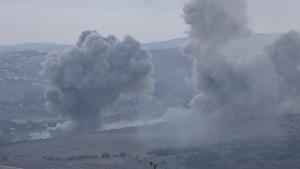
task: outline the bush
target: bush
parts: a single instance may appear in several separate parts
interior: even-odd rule
[[[98,155],[79,155],[77,156],[71,156],[66,158],[67,161],[75,161],[79,160],[92,159],[99,158]]]
[[[99,158],[99,156],[97,155],[79,155],[75,156],[71,156],[64,158],[59,157],[47,156],[43,156],[43,159],[51,161],[75,161],[79,160],[92,159]]]
[[[48,156],[43,156],[43,159],[51,161],[63,161],[64,159],[60,157]]]
[[[108,153],[103,153],[102,156],[102,158],[111,158],[111,155]]]
[[[121,153],[119,153],[121,154],[118,156],[123,158],[127,157],[127,153],[123,152]]]
[[[167,156],[174,155],[178,153],[178,150],[176,149],[166,148],[168,149],[164,149],[154,150],[149,152],[147,152],[156,156]]]
[[[0,160],[3,161],[7,161],[8,159],[8,157],[6,156],[0,156]]]

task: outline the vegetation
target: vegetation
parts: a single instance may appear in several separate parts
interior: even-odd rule
[[[102,158],[111,158],[111,155],[108,153],[103,153],[102,156]]]
[[[60,157],[48,156],[43,156],[43,159],[51,161],[64,161],[64,159]]]
[[[300,140],[293,138],[294,139],[289,138],[285,139],[281,139],[251,140],[240,140],[232,142],[220,143],[196,147],[175,148],[161,149],[155,150],[148,152],[151,155],[157,156],[159,157],[172,156],[176,157],[176,161],[182,164],[184,168],[195,169],[211,169],[230,168],[230,166],[236,166],[232,168],[280,168],[278,167],[274,167],[280,164],[284,165],[290,161],[290,160],[298,158],[300,155]]]
[[[43,156],[42,158],[49,161],[76,161],[90,159],[96,159],[101,157],[97,155],[77,155],[75,156],[62,157],[56,156]],[[115,155],[112,157],[120,158],[124,158],[128,156],[126,152],[122,152],[120,153]],[[112,156],[111,154],[104,152],[106,153],[102,153],[101,158],[111,158]],[[1,155],[0,158],[1,160]]]
[[[123,158],[127,157],[127,153],[125,152],[123,152],[119,154],[119,157]]]
[[[199,147],[188,147],[184,148],[173,148],[159,149],[150,151],[147,153],[153,155],[158,156],[169,156],[181,154],[188,153],[196,152],[200,152],[203,148]]]
[[[4,161],[2,162],[8,161],[8,156],[4,155],[1,155],[0,157],[0,161]]]
[[[63,158],[64,157],[52,156],[43,156],[43,159],[51,161],[76,161],[80,160],[93,159],[99,158],[99,156],[97,155],[79,155],[75,156],[71,156]]]
[[[97,155],[81,155],[77,156],[71,156],[66,158],[67,161],[75,161],[79,160],[92,159],[99,158],[99,156]]]

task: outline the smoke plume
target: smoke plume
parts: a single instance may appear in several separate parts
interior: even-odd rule
[[[190,109],[169,109],[162,118],[168,125],[161,128],[159,133],[156,131],[148,131],[146,135],[152,135],[162,137],[180,139],[186,143],[212,138],[213,140],[234,138],[253,135],[258,136],[264,136],[272,133],[279,128],[277,116],[282,114],[299,112],[300,108],[298,104],[300,99],[300,35],[296,32],[291,32],[283,35],[275,42],[268,47],[258,55],[252,56],[241,56],[238,58],[225,54],[224,49],[230,42],[251,35],[251,31],[248,26],[247,13],[247,4],[245,0],[191,0],[184,6],[184,19],[191,29],[188,33],[190,41],[184,49],[184,54],[193,58],[193,81],[197,92],[189,104]]]
[[[291,31],[284,34],[276,41],[265,49],[265,51],[273,64],[276,72],[281,79],[281,82],[279,83],[281,94],[279,107],[278,108],[281,112],[298,113],[300,112],[300,108],[299,104],[300,100],[300,34],[295,31]]]
[[[273,74],[272,65],[260,66],[260,62],[268,59],[263,56],[258,56],[253,59],[238,59],[226,55],[223,51],[226,45],[233,40],[246,37],[250,35],[251,31],[248,27],[248,22],[246,12],[247,4],[245,0],[192,0],[184,8],[184,16],[186,23],[190,25],[190,30],[189,35],[190,39],[190,43],[185,50],[185,54],[194,57],[194,70],[193,77],[195,86],[199,93],[195,97],[189,104],[193,110],[203,114],[225,114],[221,118],[248,118],[249,113],[261,113],[270,106],[266,103],[276,99],[276,95],[277,85],[269,82],[276,80],[276,75]],[[262,77],[257,77],[258,73]]]
[[[122,94],[150,94],[153,89],[153,80],[151,77],[152,72],[151,55],[147,50],[142,48],[140,43],[128,35],[124,40],[120,41],[113,36],[103,37],[95,31],[83,31],[76,45],[70,49],[64,51],[60,53],[49,54],[46,59],[42,64],[42,70],[41,75],[45,79],[47,87],[45,93],[46,105],[46,110],[50,112],[59,112],[63,116],[71,120],[72,124],[72,130],[76,132],[91,132],[95,131],[101,127],[101,113],[106,107],[110,105]]]

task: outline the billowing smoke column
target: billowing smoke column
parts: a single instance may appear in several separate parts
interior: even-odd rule
[[[226,56],[222,53],[222,49],[230,40],[244,36],[250,33],[247,27],[247,21],[245,13],[245,8],[246,4],[245,1],[235,0],[192,0],[184,6],[184,16],[186,23],[190,25],[190,30],[189,35],[190,39],[190,43],[185,50],[186,55],[192,55],[194,59],[194,80],[196,87],[201,93],[192,100],[191,105],[194,109],[196,107],[202,109],[203,113],[209,113],[215,109],[217,105],[223,104],[230,96],[233,89],[242,90],[247,85],[237,83],[240,79],[234,71],[233,66]]]
[[[281,112],[296,113],[300,113],[300,105],[299,107],[300,99],[300,34],[295,31],[291,31],[291,32],[281,35],[281,37],[271,45],[267,47],[265,51],[273,64],[274,64],[276,73],[279,75],[282,81],[279,83],[281,91],[280,103],[278,108]]]
[[[276,72],[277,73],[283,78],[288,91],[287,91],[290,96],[297,94],[299,95],[300,85],[300,36],[297,32],[293,31],[283,35],[272,45],[267,48],[266,51],[269,55],[271,60],[274,64]]]
[[[209,142],[222,140],[237,139],[253,136],[257,138],[260,136],[272,136],[272,134],[282,134],[282,129],[279,122],[284,114],[295,113],[300,113],[300,35],[296,32],[292,32],[282,35],[279,39],[269,46],[260,54],[252,56],[242,56],[238,57],[229,55],[224,52],[225,47],[232,41],[237,39],[244,38],[251,35],[251,31],[248,27],[246,12],[247,5],[246,0],[191,0],[184,6],[184,18],[186,22],[190,27],[189,36],[189,42],[183,52],[187,55],[193,58],[193,80],[196,91],[195,96],[190,102],[188,109],[182,108],[183,109],[174,108],[167,111],[164,115],[161,120],[168,124],[161,127],[159,131],[155,130],[143,131],[139,133],[144,137],[166,138],[167,144],[178,141],[178,144],[197,144],[208,141]]]
[[[185,141],[201,139],[210,137],[214,140],[221,138],[225,135],[232,137],[239,137],[243,135],[252,133],[259,136],[259,131],[264,135],[278,126],[275,115],[282,113],[287,113],[300,110],[298,105],[300,93],[300,38],[298,34],[294,32],[289,33],[283,36],[266,50],[266,52],[255,56],[247,56],[233,57],[225,54],[224,50],[227,44],[236,39],[244,38],[250,35],[251,31],[248,27],[246,12],[247,5],[245,0],[192,0],[184,6],[184,18],[186,22],[190,27],[189,36],[190,41],[184,50],[185,54],[193,57],[193,80],[197,93],[190,103],[190,109],[186,110],[169,110],[163,118],[172,125],[177,127],[175,132],[170,128],[165,129],[168,133],[172,133]],[[236,133],[232,136],[230,133]]]
[[[206,137],[210,136],[214,133],[216,137],[224,135],[229,131],[234,132],[239,136],[248,133],[254,133],[258,135],[259,131],[272,130],[278,126],[276,116],[283,113],[294,113],[300,111],[300,106],[298,106],[300,101],[300,36],[297,32],[292,32],[285,34],[274,43],[268,47],[264,53],[254,56],[248,56],[232,57],[225,54],[224,50],[227,44],[236,39],[244,38],[250,35],[251,31],[248,27],[248,23],[246,13],[247,4],[245,0],[192,0],[184,6],[184,18],[186,22],[190,27],[189,36],[190,41],[184,50],[185,54],[193,57],[193,80],[197,93],[190,103],[190,109],[184,111],[178,110],[171,110],[166,113],[164,119],[175,121],[180,136],[185,139],[202,136]],[[245,131],[239,135],[237,131]],[[261,132],[262,136],[268,132]]]
[[[231,41],[240,38],[244,38],[251,34],[251,30],[248,27],[248,22],[246,14],[246,10],[247,4],[245,0],[191,0],[184,8],[184,16],[186,23],[190,25],[190,30],[189,35],[190,39],[190,43],[185,50],[185,54],[190,55],[194,58],[194,78],[195,86],[199,93],[190,103],[191,108],[195,111],[204,114],[220,113],[225,115],[219,116],[222,118],[236,118],[249,116],[249,113],[261,113],[264,109],[268,107],[271,100],[275,99],[276,84],[271,83],[276,77],[273,72],[271,64],[264,66],[258,65],[262,60],[267,59],[262,56],[260,58],[252,60],[243,59],[237,60],[235,58],[225,55],[223,51],[224,47]],[[260,77],[256,76],[260,73]]]
[[[230,133],[237,133],[245,129],[249,134],[250,132],[247,128],[260,129],[255,123],[264,124],[265,120],[270,121],[268,114],[273,114],[276,110],[275,106],[279,100],[279,82],[281,79],[276,73],[275,68],[267,55],[263,54],[255,56],[242,56],[239,58],[227,55],[224,51],[227,44],[234,40],[247,37],[251,35],[251,31],[248,27],[248,22],[246,14],[247,4],[245,0],[191,0],[184,6],[184,18],[186,22],[190,27],[189,36],[189,42],[184,49],[184,54],[193,58],[193,80],[196,91],[195,96],[189,103],[189,109],[171,109],[166,112],[162,119],[169,125],[160,129],[161,134],[156,131],[149,131],[145,137],[148,135],[159,135],[159,139],[165,136],[168,139],[176,140],[181,144],[188,144],[192,142],[203,141],[207,139],[216,140],[223,138],[223,135],[234,137]]]
[[[225,45],[229,41],[233,39],[238,38],[244,37],[250,34],[250,31],[247,26],[248,22],[246,15],[246,9],[247,5],[245,0],[192,0],[186,4],[183,10],[184,12],[184,18],[187,24],[190,25],[190,29],[189,36],[193,44],[197,45],[197,47],[204,48],[203,44],[206,44],[206,50],[212,50]]]
[[[110,105],[122,94],[150,94],[153,89],[153,80],[151,77],[152,72],[151,55],[147,50],[142,48],[140,43],[128,35],[124,40],[120,41],[113,36],[104,37],[100,35],[95,31],[83,31],[76,46],[60,53],[49,54],[46,59],[42,64],[42,69],[41,76],[45,79],[47,86],[45,95],[47,112],[58,112],[71,120],[74,127],[71,129],[75,132],[93,132],[100,128],[101,120],[101,113],[106,107]]]

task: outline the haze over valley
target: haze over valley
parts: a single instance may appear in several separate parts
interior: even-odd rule
[[[253,20],[255,10],[260,11],[255,5],[256,1],[250,2],[243,0],[194,0],[146,3],[136,0],[134,6],[107,4],[103,2],[92,2],[96,5],[103,4],[103,14],[112,19],[110,25],[103,19],[104,29],[83,29],[74,42],[67,44],[62,41],[55,43],[33,42],[39,36],[33,36],[25,43],[7,43],[10,45],[0,45],[0,167],[9,169],[8,166],[26,169],[132,169],[144,168],[165,169],[228,169],[236,168],[249,169],[299,168],[300,163],[300,106],[300,34],[297,29],[289,30],[290,26],[271,28],[258,20]],[[113,19],[117,15],[127,11],[129,17],[136,12],[132,8],[137,6],[145,12],[143,17],[149,17],[155,11],[162,16],[159,20],[176,13],[179,18],[167,20],[166,26],[157,25],[158,32],[143,32],[143,27],[148,25],[154,20],[143,20],[144,24],[134,16],[120,32],[116,32],[119,22]],[[57,5],[64,9],[79,12],[83,6],[91,10],[71,24],[77,25],[88,24],[92,19],[83,21],[84,16],[96,13],[95,8],[86,4],[65,6],[66,1],[50,5],[49,9]],[[45,9],[45,5],[28,3],[3,2],[9,9],[14,6],[23,10],[35,5]],[[179,36],[182,26],[175,24],[180,18],[186,28],[185,35]],[[257,33],[258,28],[271,31],[265,33]],[[282,6],[291,8],[292,1]],[[168,40],[152,41],[158,37]],[[116,28],[111,30],[112,35],[107,33],[108,28]],[[62,28],[68,23],[58,23]],[[171,32],[162,33],[168,27]],[[272,33],[276,29],[285,31]],[[274,1],[274,8],[280,3]],[[33,29],[28,31],[28,35],[32,34]],[[128,35],[122,36],[126,30]],[[61,10],[52,17],[60,14]],[[139,40],[134,35],[144,40]],[[265,2],[259,5],[269,4]]]

